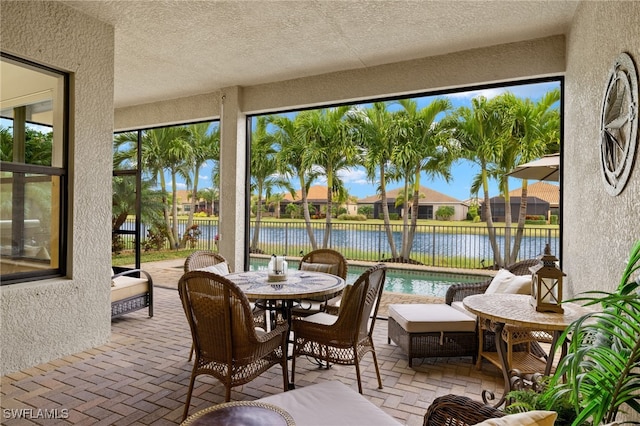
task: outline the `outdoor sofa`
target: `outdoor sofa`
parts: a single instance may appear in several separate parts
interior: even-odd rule
[[[482,332],[482,350],[486,352],[495,351],[495,334],[484,325],[478,327],[475,316],[463,308],[462,301],[467,296],[485,293],[495,279],[489,279],[481,282],[452,284],[445,295],[445,304],[401,304],[389,305],[388,342],[394,341],[408,356],[410,367],[413,358],[470,356],[475,363],[477,358],[479,342],[478,329]],[[539,259],[528,259],[513,264],[504,269],[517,277],[531,274],[528,268],[539,263]],[[544,356],[544,352],[535,342],[514,347],[513,351],[528,350],[538,356]]]
[[[151,275],[142,269],[137,269],[122,267],[112,267],[111,297],[111,318],[113,319],[128,313],[143,309],[148,308],[149,317],[153,317],[153,283]]]

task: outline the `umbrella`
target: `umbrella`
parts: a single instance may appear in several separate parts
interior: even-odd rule
[[[518,166],[506,175],[512,177],[524,179],[554,181],[559,181],[559,154],[553,154],[551,155],[547,155],[541,158]]]

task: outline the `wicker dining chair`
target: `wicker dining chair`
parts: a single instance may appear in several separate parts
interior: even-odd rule
[[[424,421],[423,426],[470,426],[492,418],[497,418],[502,417],[506,414],[497,409],[478,401],[473,400],[467,397],[449,394],[436,398],[429,407],[424,417]]]
[[[324,312],[320,312],[304,318],[294,318],[292,322],[292,329],[294,337],[294,345],[291,377],[294,384],[296,357],[306,355],[330,363],[346,365],[355,365],[359,392],[362,393],[362,389],[360,369],[360,361],[366,353],[371,352],[373,357],[379,388],[382,389],[382,383],[372,336],[386,275],[386,265],[378,264],[366,270],[344,294],[344,298],[338,315],[332,315]]]
[[[196,251],[187,257],[184,263],[184,273],[189,272],[194,270],[206,268],[215,265],[223,263],[227,265],[229,272],[233,272],[232,268],[224,257],[218,253],[212,251],[204,250],[199,250],[201,251]]]
[[[348,264],[344,256],[338,251],[331,249],[318,249],[310,252],[303,256],[299,264],[298,270],[303,270],[329,273],[340,277],[346,280],[348,268]],[[298,306],[293,308],[292,312],[294,316],[302,317],[311,315],[318,312],[327,311],[331,313],[337,314],[338,306],[342,296],[342,291],[333,295],[314,297],[300,300]]]
[[[204,271],[192,271],[184,274],[178,284],[179,295],[190,327],[195,350],[195,359],[193,367],[183,415],[183,420],[187,417],[195,379],[198,375],[205,374],[211,375],[222,382],[226,388],[225,401],[230,401],[231,388],[248,383],[276,364],[282,366],[283,378],[283,390],[288,390],[288,375],[286,353],[288,330],[287,324],[279,325],[268,333],[256,331],[249,302],[244,293],[231,281],[221,275]]]

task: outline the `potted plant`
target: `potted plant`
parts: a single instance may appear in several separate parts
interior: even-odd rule
[[[640,285],[640,240],[635,243],[631,251],[630,257],[616,291],[612,293],[596,291],[587,292],[572,301],[583,301],[587,305],[600,305],[600,310],[582,317],[567,328],[560,340],[566,339],[570,341],[567,354],[560,362],[554,374],[540,397],[548,405],[567,399],[573,407],[577,415],[572,424],[579,425],[587,421],[594,425],[614,422],[619,412],[632,411],[640,413]]]

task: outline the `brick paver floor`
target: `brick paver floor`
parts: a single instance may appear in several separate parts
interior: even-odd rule
[[[144,268],[151,272],[156,284],[154,318],[148,318],[145,310],[132,313],[112,321],[112,333],[110,341],[102,346],[3,376],[1,384],[1,425],[53,424],[104,425],[174,425],[180,422],[192,366],[188,359],[191,343],[189,329],[174,286],[182,271],[170,264],[145,264]],[[375,341],[384,388],[378,390],[371,354],[362,361],[363,391],[366,398],[404,424],[421,426],[424,413],[434,398],[450,393],[464,395],[479,400],[484,389],[501,394],[501,374],[492,366],[486,363],[481,371],[476,370],[469,357],[414,360],[414,367],[409,369],[406,355],[394,344],[388,344],[386,314],[381,307],[380,315],[383,319],[376,322]],[[333,365],[330,369],[320,369],[309,360],[302,358],[297,362],[296,387],[302,387],[328,380],[339,380],[358,392],[354,366]],[[282,392],[280,371],[277,365],[249,384],[235,388],[231,393],[232,400],[252,400]],[[224,387],[212,377],[198,376],[192,399],[190,413],[224,401]],[[383,303],[414,300],[398,295],[385,293]]]

